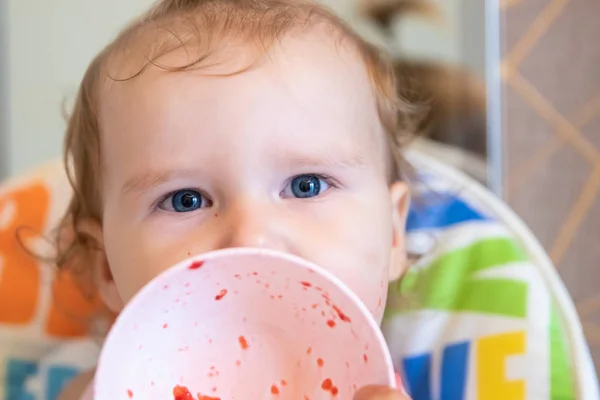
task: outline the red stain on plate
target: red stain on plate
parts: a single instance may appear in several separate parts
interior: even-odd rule
[[[318,358],[317,360],[317,364],[320,368],[321,367],[324,365],[324,362],[322,358]]]
[[[311,287],[313,285],[310,283],[305,281],[301,281],[303,282],[300,282],[303,286],[307,287]]]
[[[192,262],[188,268],[188,269],[193,270],[194,270],[198,269],[202,267],[204,263],[204,261],[194,261],[196,262]]]
[[[368,361],[368,357],[367,354],[363,354],[363,358],[365,363],[369,362]]]
[[[340,310],[337,306],[333,305],[332,307],[336,312],[341,320],[345,322],[351,322],[351,319]]]
[[[163,324],[162,328],[163,326],[163,329],[166,329],[168,326],[168,324],[164,323],[166,324]]]
[[[272,385],[270,390],[273,395],[278,395],[280,391],[279,392],[279,388],[275,385]]]
[[[131,399],[133,398],[133,394],[132,390],[129,390],[128,388],[127,393],[128,397]]]
[[[217,397],[208,396],[206,395],[198,394],[198,400],[221,400],[221,398]]]
[[[194,400],[194,398],[190,392],[187,387],[178,385],[174,387],[173,392],[173,396],[174,400]]]
[[[173,390],[173,394],[174,400],[195,400],[194,396],[192,395],[187,387],[176,385]],[[203,395],[199,393],[196,398],[199,400],[220,400],[220,397],[215,397]]]
[[[332,328],[334,328],[336,324],[335,321],[331,320],[328,320],[327,323],[328,326]]]
[[[215,296],[215,300],[220,300],[227,294],[227,290],[226,289],[223,289]]]
[[[323,390],[328,391],[332,394],[331,395],[335,397],[339,392],[339,389],[335,386],[330,378],[327,378],[322,382],[321,387]]]
[[[240,336],[238,339],[240,345],[243,350],[245,350],[249,348],[249,344],[247,340],[244,336]]]

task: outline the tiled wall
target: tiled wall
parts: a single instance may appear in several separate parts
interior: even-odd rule
[[[576,303],[598,370],[600,366],[600,26],[600,0],[506,0],[502,3],[503,23],[503,73],[505,160],[505,195],[508,201],[534,231],[551,256]]]

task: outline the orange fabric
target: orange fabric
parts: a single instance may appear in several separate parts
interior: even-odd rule
[[[0,230],[0,256],[2,260],[2,267],[0,271],[0,323],[22,325],[29,323],[36,312],[40,287],[40,273],[37,260],[25,251],[17,238],[17,230],[22,227],[26,227],[21,238],[25,241],[32,232],[43,232],[47,217],[50,198],[50,193],[45,186],[40,182],[19,188],[0,197],[0,215],[7,212],[11,214],[7,228]]]
[[[20,186],[0,196],[0,323],[18,327],[30,324],[38,311],[41,302],[49,302],[46,314],[42,316],[43,333],[51,337],[65,338],[86,336],[89,331],[89,324],[92,318],[100,315],[104,310],[102,303],[97,295],[86,297],[70,272],[56,270],[56,275],[51,282],[41,282],[40,261],[33,255],[28,253],[23,247],[32,238],[50,231],[53,227],[47,226],[52,193],[44,181],[34,181],[26,186]],[[40,293],[45,285],[51,285],[51,296],[47,299],[41,298]],[[1,221],[8,217],[8,224]]]

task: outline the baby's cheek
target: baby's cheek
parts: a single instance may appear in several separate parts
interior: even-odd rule
[[[347,267],[337,275],[360,299],[379,323],[382,318],[387,295],[388,283],[387,279],[388,275],[387,267],[383,266],[381,260],[365,257],[362,262],[353,263],[352,265],[346,263]]]
[[[377,322],[380,323],[382,319],[386,301],[387,295],[387,286],[388,288],[387,280],[381,279],[375,284],[371,285],[368,291],[365,290],[364,294],[360,296],[363,302],[374,317]]]
[[[364,280],[355,284],[356,289],[353,289],[357,294],[378,323],[382,320],[387,294],[387,282],[380,280],[378,283],[372,284],[367,287]]]
[[[382,279],[380,282],[380,289],[377,298],[376,303],[374,306],[373,314],[378,322],[381,322],[386,304],[388,287],[388,283],[387,279]]]

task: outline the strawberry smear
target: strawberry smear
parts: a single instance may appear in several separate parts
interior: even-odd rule
[[[204,263],[204,261],[196,261],[192,263],[191,263],[188,269],[193,270],[194,270],[198,269],[202,267]]]
[[[333,383],[331,379],[329,378],[328,378],[324,380],[321,385],[322,389],[328,391],[333,387]]]
[[[335,386],[330,378],[327,378],[322,382],[321,387],[324,391],[328,391],[332,394],[331,395],[335,397],[339,392],[339,389]]]
[[[206,396],[206,395],[199,394],[197,395],[198,400],[222,400],[218,397]]]
[[[332,306],[333,308],[336,312],[341,320],[345,322],[351,322],[350,318],[341,311],[337,306],[333,305]]]
[[[215,296],[215,300],[220,300],[227,294],[227,290],[226,289],[222,289],[219,293],[219,294]]]
[[[243,350],[244,350],[248,349],[249,345],[247,340],[244,336],[240,336],[238,339],[240,345]]]
[[[194,398],[190,392],[187,387],[176,385],[173,390],[173,394],[174,400],[194,400]]]
[[[178,385],[174,387],[173,392],[174,400],[195,400],[194,396],[190,392],[187,387]],[[197,394],[197,400],[222,400],[218,397],[206,396],[207,395]]]

